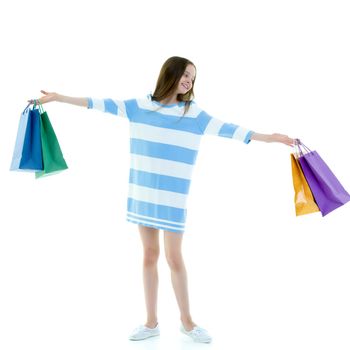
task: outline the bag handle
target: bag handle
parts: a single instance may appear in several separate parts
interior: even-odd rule
[[[300,139],[295,139],[294,145],[294,149],[296,153],[296,154],[299,158],[300,156],[306,154],[304,153],[309,153],[312,152],[306,145],[302,143]],[[304,152],[303,151],[304,148]]]
[[[22,114],[26,111],[31,104],[31,103],[30,101],[23,111]]]
[[[302,155],[302,151],[301,150],[298,146],[300,141],[299,139],[294,139],[293,146],[293,153],[296,159],[297,159]]]
[[[43,107],[40,101],[39,100],[35,100],[34,103],[34,109],[35,107],[35,103],[37,103],[39,107],[39,113],[41,114],[45,112]]]

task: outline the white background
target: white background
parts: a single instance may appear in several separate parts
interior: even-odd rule
[[[278,132],[301,138],[310,148],[317,150],[346,188],[350,190],[349,146],[350,14],[347,1],[296,0],[292,1],[106,1],[13,1],[0,4],[1,65],[0,186],[1,205],[0,236],[0,344],[1,350],[20,349],[189,349],[203,347],[214,349],[350,349],[349,220],[350,206],[346,205],[323,218],[320,213],[295,217],[290,162],[290,149],[284,145],[252,142],[248,145],[210,135],[203,139],[192,183],[183,249],[188,274],[192,316],[195,322],[209,330],[215,341],[210,345],[194,344],[179,332],[179,315],[163,250],[159,264],[159,319],[162,337],[134,344],[126,339],[133,328],[145,321],[142,276],[142,246],[136,226],[125,221],[129,158],[128,122],[108,114],[65,104],[53,103],[44,105],[57,133],[69,170],[37,181],[32,174],[9,171],[20,115],[28,99],[41,97],[40,89],[73,96],[111,97],[119,99],[142,97],[153,91],[161,65],[171,55],[188,57],[197,65],[196,102],[215,117],[264,133]]]

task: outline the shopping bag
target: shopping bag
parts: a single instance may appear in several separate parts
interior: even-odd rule
[[[64,170],[68,168],[64,158],[57,138],[53,128],[46,111],[45,111],[39,102],[40,117],[41,135],[41,139],[43,158],[43,170],[35,172],[35,177],[38,178],[45,176],[54,174]]]
[[[30,102],[21,114],[19,123],[15,145],[12,159],[11,163],[10,170],[14,171],[16,170],[20,170],[19,167],[22,156],[23,147],[27,124],[28,122],[28,118],[30,110],[29,105],[30,107]]]
[[[294,199],[296,215],[298,216],[301,215],[308,214],[320,211],[315,201],[309,186],[298,162],[298,158],[296,154],[291,154],[291,162],[293,185],[295,193]]]
[[[344,188],[328,166],[316,151],[312,151],[298,140],[297,145],[301,154],[299,158],[299,162],[306,179],[309,185],[316,202],[323,216],[324,216],[348,202],[350,201],[350,195]]]
[[[33,110],[29,108],[30,103],[23,112],[21,116],[17,136],[13,158],[10,170],[38,171],[37,170],[43,170],[40,129],[40,115],[38,110],[34,104]]]

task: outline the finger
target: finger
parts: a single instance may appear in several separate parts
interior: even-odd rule
[[[40,92],[46,95],[49,93],[43,90],[39,90],[42,91]]]

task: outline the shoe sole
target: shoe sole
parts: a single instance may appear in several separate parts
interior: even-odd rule
[[[152,335],[142,338],[136,338],[138,339],[129,338],[130,341],[138,341],[147,339],[153,337],[159,336],[161,334],[154,334],[156,335]]]
[[[194,342],[199,343],[211,343],[212,341],[212,339],[204,341],[196,340],[194,339],[188,334],[183,330],[181,328],[181,332],[191,338]]]

